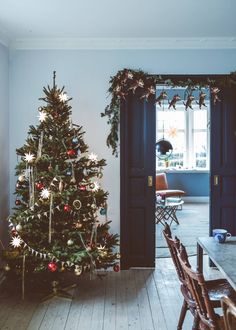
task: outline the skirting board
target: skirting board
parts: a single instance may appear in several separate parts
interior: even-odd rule
[[[209,203],[209,196],[186,196],[181,199],[183,199],[185,203]]]

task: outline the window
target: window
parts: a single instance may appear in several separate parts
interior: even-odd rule
[[[192,92],[194,99],[191,105],[193,109],[188,108],[186,112],[186,104],[187,94],[185,88],[174,88],[163,86],[157,86],[157,96],[164,90],[168,96],[166,99],[156,106],[157,112],[157,133],[156,131],[157,141],[164,138],[170,142],[173,147],[173,151],[170,157],[167,161],[161,160],[157,158],[157,168],[167,167],[177,169],[182,169],[209,170],[209,112],[210,103],[209,100],[209,90],[203,88],[202,90],[206,95],[204,102],[206,106],[202,105],[199,109],[199,89]],[[180,96],[180,100],[175,104],[176,110],[172,107],[169,109],[171,100],[176,93]]]

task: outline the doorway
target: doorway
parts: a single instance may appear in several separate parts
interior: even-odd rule
[[[171,151],[166,153],[161,154],[156,152],[156,173],[165,173],[167,180],[169,189],[178,189],[186,192],[186,195],[182,198],[184,202],[183,206],[177,208],[176,215],[178,223],[167,217],[167,223],[171,224],[171,229],[174,236],[178,236],[187,248],[189,255],[196,254],[196,238],[200,236],[207,236],[209,231],[209,205],[210,183],[210,108],[210,92],[209,88],[191,89],[184,87],[172,87],[165,85],[156,85],[156,91],[157,99],[160,101],[156,103],[156,138],[158,145],[164,141],[168,141],[172,147]],[[156,258],[164,258],[170,256],[169,250],[162,234],[163,224],[159,222],[156,226]],[[174,197],[166,198],[171,202],[179,202],[179,198]],[[163,205],[159,205],[158,212],[163,207]],[[187,103],[189,99],[191,102]]]
[[[155,205],[156,201],[154,180],[156,172],[155,148],[156,136],[156,116],[155,95],[150,95],[148,102],[143,96],[142,88],[138,87],[135,91],[129,90],[125,99],[121,101],[120,114],[120,140],[121,184],[120,195],[121,217],[121,268],[126,269],[133,267],[155,267]],[[236,102],[236,85],[230,83],[230,76],[226,75],[205,76],[174,76],[163,77],[164,81],[171,77],[175,81],[184,81],[183,86],[188,86],[190,80],[193,87],[198,81],[215,82],[220,87],[217,102],[211,89],[211,113],[210,134],[211,138],[210,167],[210,214],[209,235],[213,228],[224,228],[232,234],[236,235],[236,223],[235,219],[236,209],[236,192],[235,188],[236,178],[236,153],[234,152],[236,139],[236,115],[234,110]]]

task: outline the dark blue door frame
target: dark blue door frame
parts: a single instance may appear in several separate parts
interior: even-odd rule
[[[130,93],[126,100],[122,102],[120,113],[120,164],[121,174],[120,187],[121,233],[121,268],[126,269],[133,267],[155,267],[155,185],[148,187],[148,177],[155,178],[155,136],[156,126],[155,113],[155,96],[148,102],[142,99],[138,93]],[[236,110],[234,111],[236,103],[236,94],[229,87],[222,91],[222,101],[215,106],[211,105],[211,161],[210,170],[211,174],[210,205],[210,214],[209,231],[218,226],[228,228],[232,234],[236,234],[236,151],[232,157],[236,142]],[[214,79],[218,77],[227,77],[220,75],[171,75],[163,76],[163,80],[170,78],[174,81],[204,78],[208,77]],[[218,175],[218,185],[216,185],[216,175]]]

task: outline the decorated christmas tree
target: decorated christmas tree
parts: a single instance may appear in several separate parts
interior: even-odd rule
[[[18,161],[16,168],[17,181],[15,194],[16,194],[14,213],[9,217],[10,239],[10,245],[8,253],[6,253],[7,261],[5,268],[6,272],[22,275],[22,271],[28,274],[43,272],[55,274],[62,271],[72,271],[75,275],[79,275],[86,271],[93,271],[99,269],[106,269],[112,266],[116,272],[120,269],[116,261],[119,257],[114,248],[118,243],[118,235],[109,233],[109,222],[107,218],[107,193],[100,186],[99,180],[102,176],[102,169],[106,165],[104,159],[99,160],[96,154],[89,152],[83,137],[84,133],[81,126],[72,124],[70,100],[64,90],[56,87],[54,71],[53,87],[44,88],[44,97],[39,99],[45,104],[38,108],[39,125],[35,126],[30,126],[26,142],[21,148],[17,149]]]

